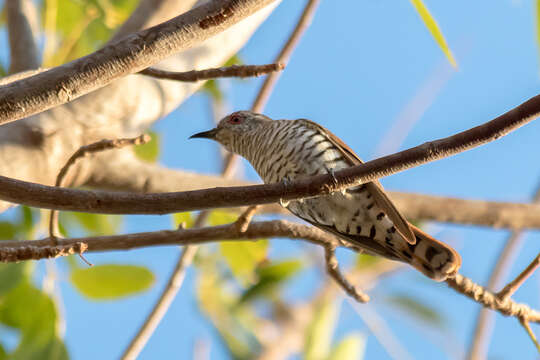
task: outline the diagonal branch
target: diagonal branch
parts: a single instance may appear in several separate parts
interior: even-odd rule
[[[168,21],[148,29],[137,32],[117,42],[107,45],[102,49],[84,57],[23,80],[15,82],[0,88],[0,124],[20,119],[70,101],[110,83],[126,75],[137,72],[173,54],[192,47],[215,35],[273,2],[275,0],[213,0]]]
[[[10,48],[10,73],[16,73],[27,70],[36,69],[40,66],[40,59],[39,52],[37,48],[33,30],[37,27],[37,14],[35,6],[31,0],[10,0],[5,2],[7,17],[7,24]]]
[[[405,218],[419,220],[429,220],[444,223],[453,223],[492,227],[500,229],[504,228],[517,229],[540,229],[540,205],[534,204],[490,201],[439,196],[416,193],[407,193],[392,191],[387,191],[388,195]],[[170,169],[157,164],[144,162],[138,159],[130,152],[111,152],[97,155],[92,162],[92,175],[84,185],[88,187],[118,191],[126,191],[140,193],[157,193],[193,190],[197,188],[209,188],[219,186],[237,186],[254,185],[246,180],[233,179],[227,179],[221,176],[196,173],[177,169]],[[262,205],[259,209],[259,213],[291,215],[288,211],[277,204]],[[243,208],[230,208],[229,211],[243,211]]]
[[[303,225],[282,220],[251,222],[245,232],[239,232],[235,223],[213,227],[171,230],[120,235],[63,239],[58,241],[58,249],[72,249],[71,252],[76,251],[97,252],[123,250],[153,246],[176,245],[198,245],[216,241],[239,240],[249,241],[263,237],[296,239],[303,240],[324,247],[346,246],[357,252],[353,245],[338,241],[334,236],[314,227]],[[455,278],[450,278],[445,281],[453,289],[486,307],[497,311],[506,316],[512,316],[531,322],[540,323],[540,312],[534,310],[523,304],[517,303],[510,299],[501,300],[494,294],[458,273]],[[0,242],[0,261],[20,261],[30,259],[44,258],[68,255],[68,251],[48,252],[51,247],[49,239],[30,241],[6,241]]]
[[[507,134],[533,120],[540,110],[540,94],[506,113],[489,122],[446,138],[433,141],[390,155],[330,174],[321,175],[287,184],[280,183],[243,187],[217,188],[175,193],[155,194],[133,194],[86,191],[50,187],[8,178],[0,176],[0,199],[29,206],[61,210],[116,214],[158,214],[224,207],[231,207],[272,203],[281,200],[290,200],[327,194],[367,182],[456,154],[495,140]]]
[[[225,67],[201,70],[195,70],[184,72],[175,72],[158,69],[150,67],[138,72],[141,74],[161,79],[166,79],[187,82],[193,82],[217,78],[234,77],[238,77],[242,78],[247,77],[257,77],[261,75],[283,70],[286,66],[281,63],[271,63],[273,64],[257,65],[236,65]]]

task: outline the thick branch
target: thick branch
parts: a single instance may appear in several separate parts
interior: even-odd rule
[[[248,240],[266,237],[279,237],[305,240],[314,244],[322,246],[349,246],[339,241],[334,236],[316,228],[280,220],[262,222],[252,222],[244,232],[240,232],[235,223],[226,225],[204,228],[185,229],[130,234],[122,235],[65,239],[59,240],[55,249],[75,249],[69,251],[74,252],[79,250],[88,252],[122,250],[152,246],[200,244],[217,241],[232,240]],[[451,278],[446,281],[449,286],[484,306],[508,316],[513,316],[532,322],[540,323],[540,313],[522,304],[516,303],[509,299],[501,300],[495,295],[469,279],[458,274],[455,278]],[[51,248],[49,239],[31,241],[8,241],[0,242],[0,261],[17,261],[68,255],[67,251],[48,252],[42,248]],[[29,252],[28,247],[36,250]]]
[[[387,191],[390,197],[400,211],[406,218],[411,219],[484,226],[500,228],[522,229],[529,228],[540,228],[540,205],[502,202],[455,198],[414,193]],[[193,190],[197,188],[207,188],[219,186],[237,186],[254,185],[246,181],[196,173],[166,168],[159,165],[145,162],[138,159],[129,151],[119,151],[97,155],[93,160],[92,176],[85,185],[91,187],[108,190],[153,193]],[[276,203],[259,207],[259,213],[266,213],[290,215],[288,211]]]
[[[110,83],[114,80],[143,69],[177,52],[187,49],[224,30],[272,2],[274,0],[215,0],[198,7],[166,22],[146,30],[142,30],[87,56],[23,80],[15,82],[0,88],[0,124],[13,121],[70,101]]]
[[[58,246],[66,246],[81,243],[87,245],[86,252],[125,250],[151,246],[204,244],[218,240],[225,240],[254,239],[266,237],[283,237],[295,239],[302,239],[315,244],[323,245],[328,244],[337,246],[342,244],[334,236],[314,227],[299,224],[284,220],[276,220],[274,221],[252,222],[244,232],[239,232],[235,224],[225,225],[212,227],[156,231],[121,235],[64,239],[58,239]],[[0,241],[0,261],[8,261],[2,256],[4,249],[22,249],[30,245],[36,248],[50,246],[49,239],[30,241]],[[22,257],[16,260],[27,260]]]
[[[533,120],[540,109],[540,94],[510,111],[487,123],[446,138],[440,139],[331,174],[321,175],[287,184],[282,183],[241,187],[208,189],[176,193],[152,194],[132,194],[99,192],[63,189],[30,183],[0,176],[0,199],[30,206],[43,208],[96,213],[123,214],[161,214],[185,211],[272,203],[281,200],[290,200],[327,194],[366,182],[459,153],[497,139]]]
[[[7,23],[9,36],[10,52],[10,73],[15,73],[27,70],[36,69],[40,66],[40,59],[34,36],[33,30],[37,25],[37,15],[35,6],[31,0],[9,0],[5,2],[7,13]]]

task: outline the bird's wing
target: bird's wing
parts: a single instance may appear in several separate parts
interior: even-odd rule
[[[354,235],[341,232],[334,226],[326,225],[314,222],[294,212],[289,209],[293,214],[316,227],[331,233],[349,242],[358,246],[364,250],[371,255],[377,255],[393,260],[400,261],[404,261],[399,257],[390,251],[382,245],[366,236]]]
[[[365,184],[367,189],[372,195],[377,205],[387,215],[394,225],[397,231],[409,244],[416,244],[416,238],[407,220],[401,215],[392,202],[387,196],[384,191],[381,184],[377,181],[373,181]],[[352,166],[360,165],[364,162],[340,139],[324,127],[312,121],[305,119],[301,119],[304,121],[310,126],[315,128],[323,134],[327,134],[328,140],[341,150]]]

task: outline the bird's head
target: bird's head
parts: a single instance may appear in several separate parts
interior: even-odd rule
[[[218,123],[217,127],[211,130],[194,134],[189,138],[206,138],[214,140],[218,142],[231,152],[241,153],[240,148],[239,147],[248,140],[252,139],[254,134],[260,130],[272,120],[264,115],[248,111],[237,111],[225,117]]]

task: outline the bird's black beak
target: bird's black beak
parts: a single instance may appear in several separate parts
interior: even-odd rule
[[[217,128],[213,129],[208,131],[197,133],[189,137],[189,139],[198,138],[206,138],[214,140],[218,130]]]

